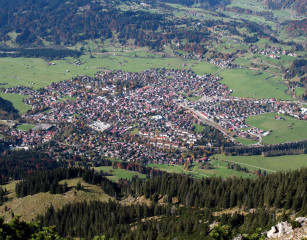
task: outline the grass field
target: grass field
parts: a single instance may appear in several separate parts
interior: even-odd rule
[[[210,162],[214,168],[209,170],[203,169],[200,168],[200,164],[195,162],[191,166],[188,171],[184,171],[184,166],[182,165],[176,165],[154,164],[149,164],[146,166],[157,168],[155,169],[160,169],[160,170],[172,173],[172,172],[177,173],[182,173],[190,175],[196,178],[200,178],[213,176],[230,177],[237,176],[235,177],[255,178],[255,176],[251,174],[232,170],[227,168],[227,163],[222,161],[212,160]]]
[[[0,93],[0,97],[9,101],[12,102],[13,106],[18,110],[21,115],[22,115],[28,110],[32,107],[22,102],[23,99],[29,97],[25,95],[14,94],[10,94]]]
[[[113,181],[116,181],[121,178],[123,179],[127,179],[131,180],[133,176],[137,175],[138,177],[142,179],[146,178],[146,176],[145,174],[141,174],[137,172],[130,171],[123,169],[113,169],[113,167],[111,166],[103,166],[99,167],[96,167],[95,170],[100,171],[100,170],[112,174],[112,176],[110,176],[106,177]]]
[[[307,167],[307,154],[299,155],[289,155],[273,157],[262,157],[261,155],[251,156],[227,156],[218,154],[213,156],[213,158],[238,163],[241,167],[245,167],[251,170],[259,170],[257,169],[265,170],[270,173],[277,171],[286,171],[300,168],[303,166]]]
[[[245,145],[248,145],[253,144],[258,142],[256,141],[255,141],[243,138],[237,137],[235,137],[236,140],[241,143]]]
[[[258,75],[256,71],[245,69],[228,69],[218,73],[223,78],[221,82],[227,85],[231,89],[233,90],[233,96],[241,97],[264,98],[274,98],[288,100],[293,100],[293,98],[285,93],[286,89],[288,89],[284,85],[270,81],[265,80],[272,75],[266,72]]]
[[[131,130],[130,133],[133,134],[137,134],[135,135],[139,134],[139,128],[135,128]]]
[[[36,125],[26,124],[20,124],[22,125],[18,125],[17,128],[19,130],[24,131],[28,131],[34,127]]]
[[[295,141],[307,139],[307,122],[302,120],[297,119],[292,117],[286,116],[284,114],[270,113],[255,116],[251,116],[247,118],[246,123],[253,126],[267,131],[269,130],[273,131],[267,136],[263,137],[262,143],[266,144],[270,144],[281,143],[289,141]],[[286,120],[278,120],[273,118],[278,115],[282,117]]]
[[[92,76],[99,71],[99,68],[107,68],[113,70],[135,71],[137,72],[152,68],[188,68],[192,68],[197,74],[214,73],[219,69],[214,65],[206,62],[201,62],[193,60],[184,60],[176,58],[136,57],[134,53],[132,56],[117,56],[115,52],[113,55],[105,54],[95,55],[95,58],[91,58],[87,55],[80,56],[80,60],[84,64],[75,66],[71,64],[77,61],[77,59],[68,58],[64,60],[55,60],[50,62],[57,64],[55,65],[49,66],[45,60],[37,58],[0,58],[0,82],[8,84],[2,86],[4,87],[12,87],[21,85],[38,89],[49,85],[53,82],[65,80],[68,80],[78,75],[87,75]],[[138,51],[137,53],[141,55]]]
[[[296,97],[300,97],[303,96],[304,92],[305,92],[305,88],[301,87],[296,87],[295,90]]]
[[[195,127],[194,131],[197,133],[199,133],[203,131],[204,127],[204,126],[197,124],[193,124]]]

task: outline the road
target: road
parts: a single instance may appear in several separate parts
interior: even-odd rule
[[[231,135],[227,133],[227,129],[224,128],[217,123],[211,120],[210,120],[203,115],[203,114],[198,111],[191,108],[182,103],[180,103],[180,106],[184,107],[187,110],[191,112],[198,117],[198,119],[202,121],[202,122],[215,128],[221,132],[232,141],[238,143],[240,143],[235,139],[231,136]]]

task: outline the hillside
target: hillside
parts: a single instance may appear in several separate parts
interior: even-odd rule
[[[269,0],[265,0],[265,4],[269,7],[268,8],[273,10],[278,9],[278,10],[283,9],[292,9],[296,11],[300,14],[307,15],[307,1],[305,0]]]
[[[38,193],[38,194],[31,195],[21,198],[16,198],[16,194],[15,190],[16,182],[13,182],[1,187],[7,189],[8,193],[7,198],[8,196],[9,201],[1,206],[0,207],[0,215],[4,217],[6,221],[10,221],[13,216],[20,216],[20,219],[26,221],[30,221],[34,219],[39,215],[44,215],[49,207],[52,206],[56,209],[61,209],[66,205],[70,203],[74,203],[86,201],[92,201],[96,200],[103,201],[107,201],[113,198],[104,193],[100,187],[86,183],[80,178],[70,179],[61,181],[60,184],[67,183],[69,190],[63,194]],[[82,190],[77,190],[76,187],[79,182],[80,182],[83,188]]]

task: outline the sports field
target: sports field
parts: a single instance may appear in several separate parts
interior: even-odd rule
[[[22,125],[18,125],[17,128],[19,130],[24,131],[28,131],[34,127],[35,127],[35,125],[29,124],[20,124]]]
[[[252,126],[262,129],[266,131],[271,130],[270,135],[262,137],[262,144],[273,144],[286,142],[291,141],[295,141],[307,139],[307,122],[302,120],[297,119],[289,116],[285,116],[284,114],[272,113],[266,113],[268,114],[263,114],[255,116],[251,116],[247,118],[246,123]],[[285,119],[274,119],[275,115]]]
[[[262,157],[261,155],[249,156],[227,156],[220,154],[218,154],[213,156],[214,159],[224,160],[239,164],[241,167],[245,167],[252,170],[257,170],[259,169],[267,171],[268,173],[272,173],[276,171],[286,171],[300,168],[304,166],[307,167],[307,154],[297,155],[289,155],[273,157]]]
[[[259,73],[259,72],[247,69],[228,69],[218,73],[223,78],[221,82],[227,85],[231,89],[233,90],[233,96],[242,97],[248,97],[261,99],[262,98],[274,98],[286,100],[293,100],[293,98],[285,93],[287,87],[281,84],[277,81],[265,80],[273,75],[267,72]]]

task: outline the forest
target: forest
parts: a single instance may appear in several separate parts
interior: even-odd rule
[[[190,239],[217,239],[210,237],[215,231],[209,229],[209,224],[215,221],[219,222],[221,227],[225,225],[229,227],[229,237],[239,233],[252,234],[258,237],[248,239],[260,239],[261,233],[257,234],[256,228],[265,229],[280,220],[288,219],[289,215],[284,212],[287,208],[302,215],[306,214],[306,192],[307,168],[291,172],[274,174],[254,180],[242,179],[231,179],[223,180],[219,178],[209,178],[201,180],[196,180],[189,177],[177,174],[164,174],[144,180],[137,180],[127,185],[121,185],[121,191],[129,191],[129,194],[139,196],[144,195],[152,200],[150,205],[143,204],[123,205],[115,201],[101,202],[85,202],[69,204],[60,210],[55,210],[51,205],[46,214],[38,217],[42,224],[46,226],[55,225],[61,236],[70,237],[83,237],[89,240],[98,235],[103,235],[108,239],[172,239],[176,237],[184,240],[188,235]],[[235,206],[240,206],[246,209],[255,208],[254,212],[246,214],[236,212],[229,214],[222,213],[214,216],[212,211],[225,209]],[[276,210],[280,209],[284,214],[277,216],[272,207]],[[178,202],[174,204],[174,199],[178,199]]]
[[[63,167],[68,165],[64,162],[57,162],[56,160],[50,159],[48,155],[35,150],[31,151],[22,151],[24,150],[16,151],[9,151],[5,150],[2,154],[0,160],[0,183],[1,185],[6,183],[10,180],[18,180],[22,179],[31,174],[35,171],[49,170],[57,168],[62,166]]]
[[[70,57],[77,58],[81,56],[82,52],[63,48],[64,49],[44,48],[28,48],[30,49],[24,48],[6,48],[0,47],[0,57],[16,57],[37,58],[42,58],[46,60],[63,59],[61,58]]]
[[[307,169],[303,169],[285,173],[281,172],[265,176],[261,176],[254,180],[238,178],[230,178],[224,179],[215,177],[198,180],[188,176],[180,174],[172,174],[163,172],[159,175],[150,177],[145,180],[134,178],[131,182],[124,180],[114,183],[109,180],[101,174],[93,171],[95,170],[84,170],[76,168],[70,168],[66,169],[61,168],[45,172],[34,172],[16,185],[16,193],[18,197],[23,197],[29,194],[34,194],[40,192],[63,193],[63,190],[57,190],[59,180],[82,177],[84,181],[94,185],[99,185],[107,194],[119,199],[130,195],[136,197],[143,196],[154,199],[158,196],[165,196],[165,202],[172,203],[173,198],[178,199],[178,203],[188,207],[217,209],[216,208],[224,209],[236,207],[256,208],[267,207],[274,207],[280,209],[290,209],[296,212],[307,213],[307,188],[306,184],[307,178]]]

